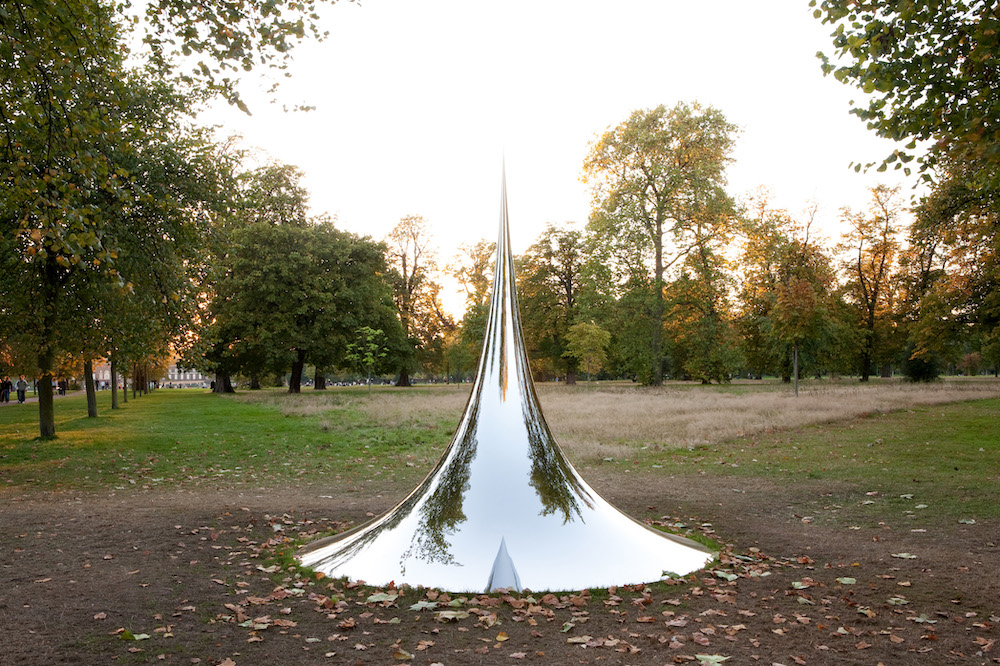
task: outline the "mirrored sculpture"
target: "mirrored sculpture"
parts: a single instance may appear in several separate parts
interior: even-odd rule
[[[346,577],[380,587],[391,582],[462,592],[479,592],[499,589],[570,590],[657,581],[667,573],[685,574],[708,565],[715,554],[694,541],[657,531],[630,518],[599,496],[566,460],[547,427],[534,390],[523,341],[508,230],[505,178],[502,186],[500,228],[491,305],[477,375],[462,419],[446,452],[432,472],[410,495],[386,514],[356,529],[311,543],[296,556],[302,564],[333,577]]]

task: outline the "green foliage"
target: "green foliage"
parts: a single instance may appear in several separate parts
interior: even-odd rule
[[[652,266],[651,329],[648,342],[652,364],[649,372],[650,382],[657,385],[662,379],[662,349],[665,271],[684,272],[683,266],[701,280],[710,282],[710,290],[722,294],[723,288],[715,281],[719,274],[709,267],[729,238],[735,208],[725,189],[725,170],[737,130],[717,109],[681,103],[671,109],[661,106],[651,110],[636,110],[626,121],[605,132],[593,145],[584,163],[584,180],[591,185],[594,204],[588,227],[597,254],[611,267],[612,274],[620,282],[638,283],[649,275],[650,259]]]
[[[353,367],[367,374],[369,393],[371,389],[372,375],[377,365],[388,355],[384,343],[384,337],[382,329],[374,329],[368,326],[363,326],[356,331],[355,341],[348,344],[345,355],[345,361]]]
[[[582,232],[571,228],[560,228],[550,223],[519,260],[517,270],[518,293],[525,339],[536,376],[547,377],[565,374],[569,382],[574,382],[579,357],[566,353],[568,342],[567,335],[576,318],[578,293],[581,287],[581,269],[585,259]]]
[[[73,0],[58,4],[21,1],[6,4],[0,19],[0,150],[4,156],[0,182],[0,267],[6,278],[2,292],[4,329],[18,332],[13,347],[32,358],[21,360],[42,376],[39,406],[41,435],[55,434],[49,379],[58,354],[105,356],[115,348],[135,358],[161,351],[173,333],[180,330],[190,285],[190,270],[197,266],[204,220],[214,201],[215,170],[204,136],[189,127],[186,116],[190,104],[173,84],[149,70],[128,70],[124,64],[124,38],[113,3]]]
[[[606,350],[611,340],[611,334],[592,322],[579,322],[570,326],[566,334],[567,348],[564,354],[575,358],[580,364],[590,379],[592,374],[599,372],[608,358]]]
[[[153,0],[146,6],[143,25],[144,44],[149,48],[153,63],[161,69],[186,68],[180,75],[182,80],[220,95],[243,110],[248,111],[239,94],[240,75],[259,67],[284,70],[290,62],[293,46],[308,38],[322,40],[327,35],[318,25],[318,7],[324,2],[313,0],[243,0],[239,2],[180,0]],[[130,3],[123,2],[115,5],[127,7]]]
[[[444,366],[445,339],[454,333],[456,325],[449,314],[445,312],[440,299],[441,286],[436,280],[438,273],[436,252],[431,246],[430,230],[425,218],[410,215],[401,219],[385,239],[387,262],[389,266],[388,279],[399,319],[408,342],[408,350],[398,358],[398,386],[410,386],[409,374],[420,366],[432,373]]]
[[[899,340],[894,337],[894,304],[897,296],[894,278],[899,250],[897,221],[899,216],[898,189],[877,186],[871,190],[872,198],[869,213],[854,213],[846,208],[843,213],[844,221],[849,228],[838,248],[845,256],[842,265],[846,275],[845,298],[854,310],[854,321],[861,338],[858,354],[857,367],[863,381],[867,381],[875,366],[887,362],[897,355]]]
[[[994,190],[1000,187],[1000,128],[995,121],[1000,115],[1000,101],[994,93],[1000,76],[1000,62],[997,58],[1000,35],[1000,17],[994,3],[983,0],[955,0],[887,3],[876,0],[810,0],[810,6],[817,7],[813,15],[835,29],[832,35],[835,63],[821,53],[824,72],[866,93],[868,104],[851,110],[881,136],[897,141],[911,141],[904,150],[895,150],[881,163],[880,172],[892,163],[897,170],[912,160],[918,141],[931,142],[928,155],[923,159],[922,169],[937,167],[947,152],[986,163],[989,167],[975,174],[975,182]]]
[[[252,375],[292,367],[291,392],[297,392],[306,360],[322,369],[342,364],[347,344],[364,325],[384,332],[390,347],[403,336],[393,313],[388,288],[382,277],[385,271],[384,246],[325,224],[301,226],[256,222],[232,232],[233,248],[227,260],[227,272],[217,285],[211,311],[215,321],[207,333],[218,342],[208,361]]]
[[[800,224],[783,211],[768,209],[766,197],[755,200],[756,210],[743,222],[742,285],[739,296],[741,312],[736,323],[749,369],[756,375],[768,373],[792,379],[792,354],[797,348],[801,371],[805,365],[816,371],[838,369],[833,362],[834,350],[842,345],[840,326],[842,307],[832,260],[810,236],[810,223]]]

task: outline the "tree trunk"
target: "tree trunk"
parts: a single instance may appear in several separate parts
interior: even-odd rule
[[[315,373],[314,380],[314,390],[326,390],[327,386],[326,387],[325,375],[323,374],[317,369]]]
[[[122,386],[123,402],[127,404],[128,400],[128,375],[123,373],[122,378]]]
[[[55,437],[54,408],[52,386],[53,376],[52,372],[53,358],[52,352],[45,351],[39,355],[38,364],[41,376],[36,380],[36,386],[38,390],[39,418],[39,425],[40,437],[44,439]]]
[[[577,375],[576,371],[568,370],[566,374],[566,385],[576,385]],[[590,381],[590,377],[588,372],[588,382]]]
[[[260,390],[261,388],[260,379],[259,374],[255,373],[250,376],[250,384],[249,388],[252,390]]]
[[[112,392],[112,400],[111,407],[113,410],[119,408],[118,399],[118,384],[117,361],[116,355],[112,354],[110,361],[111,388]]]
[[[297,394],[301,392],[301,380],[305,362],[305,350],[298,350],[296,358],[292,365],[291,374],[289,381],[289,394]]]
[[[217,371],[213,391],[216,393],[235,393],[235,392],[232,386],[231,379],[228,373]]]
[[[86,359],[84,365],[84,377],[87,400],[88,418],[96,418],[98,415],[97,406],[96,389],[94,381],[93,368],[93,364],[91,359]]]
[[[404,367],[400,369],[396,384],[397,387],[408,387],[412,386],[410,381],[410,377],[407,369]]]
[[[655,298],[653,312],[653,326],[651,346],[652,358],[652,373],[650,384],[654,386],[659,386],[663,384],[662,363],[662,346],[663,318],[665,307],[663,293],[663,255],[662,222],[657,220],[655,226],[655,235],[653,239],[655,254],[655,271],[654,280]]]
[[[798,398],[798,383],[799,379],[798,360],[798,346],[797,341],[793,346],[793,372],[794,392],[794,396]]]

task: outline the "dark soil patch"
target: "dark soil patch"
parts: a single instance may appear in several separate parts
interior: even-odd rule
[[[1000,664],[1000,581],[1000,524],[956,524],[913,531],[912,523],[852,526],[839,519],[836,499],[853,491],[828,484],[781,486],[758,480],[660,476],[606,471],[599,467],[584,473],[598,490],[632,516],[693,524],[731,547],[716,572],[702,572],[679,583],[555,596],[541,593],[456,599],[424,590],[397,591],[370,600],[379,590],[299,577],[285,556],[291,536],[336,528],[386,510],[409,489],[369,487],[355,492],[309,489],[30,495],[1,497],[0,663],[18,665],[135,663],[200,664],[511,664],[520,662],[574,664],[699,664],[698,655],[729,656],[728,664]],[[437,614],[455,610],[455,620]]]

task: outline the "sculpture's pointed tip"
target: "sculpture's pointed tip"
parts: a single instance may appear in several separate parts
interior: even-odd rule
[[[502,588],[511,590],[517,592],[521,591],[520,579],[512,559],[507,550],[504,537],[502,537],[499,549],[496,557],[488,580],[485,592],[489,593]]]

